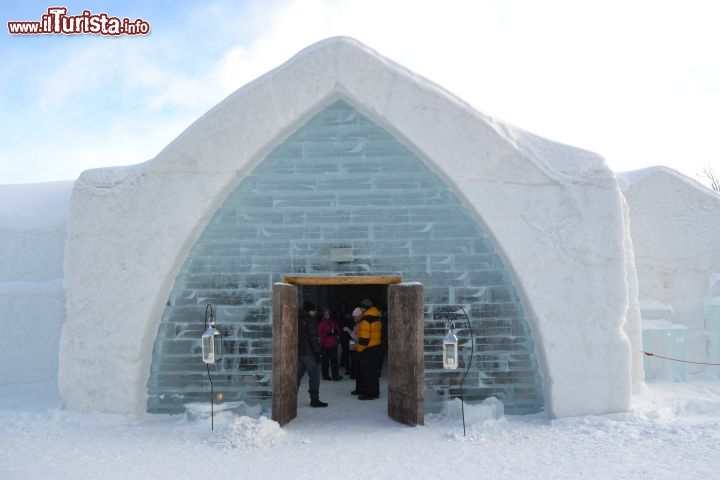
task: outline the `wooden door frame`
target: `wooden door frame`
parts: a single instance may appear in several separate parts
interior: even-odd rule
[[[273,373],[272,418],[282,426],[297,417],[297,340],[298,286],[342,286],[365,285],[389,285],[388,295],[390,315],[396,321],[389,324],[388,345],[389,374],[388,379],[388,415],[399,422],[414,426],[424,424],[424,362],[423,358],[424,324],[424,303],[423,286],[419,284],[402,284],[400,275],[371,276],[295,276],[285,275],[283,283],[274,284],[272,292],[272,331]]]
[[[385,285],[401,283],[401,277],[396,275],[390,276],[285,276],[283,282],[289,284],[299,286],[341,286],[364,285]]]

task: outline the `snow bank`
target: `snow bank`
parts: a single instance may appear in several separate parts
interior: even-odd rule
[[[219,430],[218,434],[213,440],[213,445],[220,448],[233,449],[237,449],[243,451],[247,451],[275,446],[283,443],[286,432],[280,428],[278,423],[262,416],[256,419],[251,417],[243,416],[235,416],[230,424],[223,427]]]
[[[298,419],[282,429],[269,420],[235,416],[218,418],[213,432],[206,421],[188,422],[177,417],[149,415],[134,417],[93,413],[88,415],[57,407],[57,394],[51,384],[0,388],[0,470],[3,480],[38,479],[68,480],[87,479],[120,480],[132,479],[185,479],[206,478],[209,473],[216,478],[316,480],[320,478],[365,479],[372,478],[415,479],[453,478],[638,480],[713,479],[720,470],[720,380],[689,379],[688,383],[656,383],[634,398],[629,412],[603,416],[587,416],[550,420],[546,414],[504,417],[468,425],[464,437],[461,420],[429,416],[424,427],[407,427],[387,419],[387,411],[375,402],[360,402],[348,395],[347,388],[339,388],[338,397],[328,396],[322,385],[323,399],[330,403],[329,408],[315,409],[299,404]],[[360,452],[371,452],[373,471],[358,466]],[[326,382],[336,385],[350,382]]]
[[[59,387],[69,408],[113,412],[142,412],[145,407],[145,389],[158,324],[178,269],[208,220],[232,188],[279,142],[318,110],[338,98],[345,99],[422,155],[441,178],[454,187],[475,217],[494,240],[522,298],[537,347],[547,409],[554,417],[627,410],[631,392],[630,344],[623,330],[628,304],[625,239],[620,196],[615,177],[598,155],[552,142],[508,126],[473,110],[457,97],[349,38],[332,38],[309,47],[283,65],[243,87],[208,112],[152,160],[136,167],[85,171],[76,182],[70,216],[66,264],[68,322],[62,332]]]
[[[477,404],[472,404],[464,403],[461,399],[457,398],[444,402],[441,414],[444,418],[464,421],[466,425],[475,425],[480,424],[488,420],[496,420],[503,417],[504,413],[504,406],[502,402],[492,396]]]

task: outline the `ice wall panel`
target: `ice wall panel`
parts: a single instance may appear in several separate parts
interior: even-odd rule
[[[475,356],[463,389],[466,400],[475,402],[493,395],[503,401],[507,413],[528,413],[542,410],[543,400],[534,348],[520,301],[492,244],[454,193],[409,149],[346,102],[338,101],[327,107],[282,142],[228,195],[190,252],[177,277],[159,328],[148,386],[148,412],[181,413],[184,403],[208,398],[209,386],[199,346],[206,303],[213,303],[224,339],[224,355],[221,363],[211,368],[215,390],[224,392],[226,401],[242,400],[269,408],[271,391],[271,285],[287,274],[399,274],[405,282],[422,282],[426,289],[425,322],[426,408],[436,411],[444,399],[459,395],[459,379],[469,361],[471,328],[475,339]],[[452,373],[442,369],[441,344],[447,319],[455,320],[461,343],[462,368]],[[328,259],[331,246],[351,246],[355,260],[352,264],[335,264]],[[470,329],[463,315],[452,305],[461,303],[470,316]]]

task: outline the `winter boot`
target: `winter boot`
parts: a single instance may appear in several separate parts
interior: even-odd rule
[[[310,406],[314,408],[325,407],[329,406],[328,405],[328,403],[323,402],[318,399],[311,399],[311,401]]]

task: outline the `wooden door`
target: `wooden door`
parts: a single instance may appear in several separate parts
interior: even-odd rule
[[[424,424],[424,292],[423,285],[415,283],[411,284],[397,284],[389,285],[388,295],[389,299],[388,352],[388,415],[396,421],[413,426]]]
[[[293,285],[277,283],[273,287],[272,300],[272,418],[282,426],[297,418],[297,377],[298,363],[297,344],[298,288]]]

